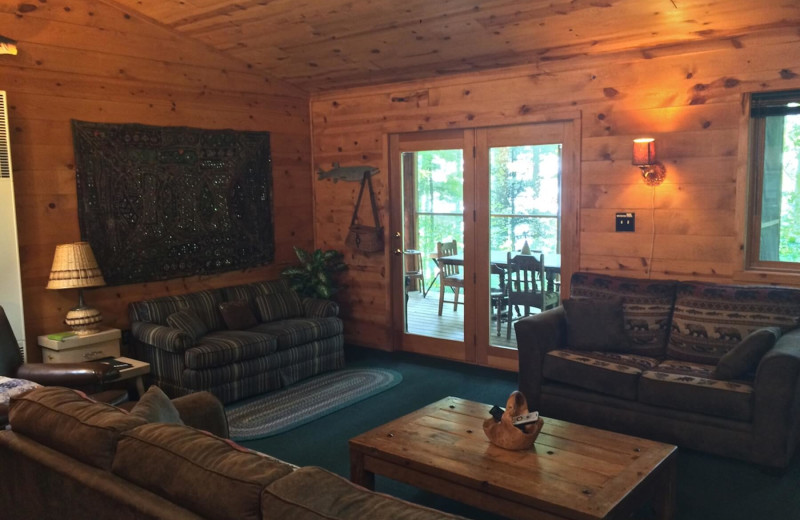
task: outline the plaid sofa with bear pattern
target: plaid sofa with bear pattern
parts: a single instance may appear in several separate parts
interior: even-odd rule
[[[767,466],[786,467],[800,439],[800,289],[772,286],[746,286],[687,281],[637,279],[579,272],[571,277],[570,300],[584,301],[584,315],[620,302],[619,334],[610,325],[607,317],[590,324],[571,303],[518,321],[515,326],[519,351],[519,385],[529,402],[544,415],[668,442],[695,449],[755,462]],[[585,331],[570,329],[581,326],[589,330],[589,342]]]

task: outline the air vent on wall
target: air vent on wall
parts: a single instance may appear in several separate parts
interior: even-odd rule
[[[6,98],[6,94],[4,91],[0,91],[0,178],[6,179],[10,179],[11,175],[11,163],[7,115]]]
[[[20,352],[25,356],[25,333],[22,296],[22,289],[16,214],[16,206],[15,202],[7,118],[7,99],[5,91],[0,90],[0,305],[3,309],[19,344]]]

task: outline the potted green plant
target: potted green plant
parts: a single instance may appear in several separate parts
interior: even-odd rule
[[[325,299],[330,299],[339,289],[338,274],[348,269],[348,265],[343,262],[343,254],[335,250],[323,251],[319,249],[309,252],[301,248],[293,247],[300,264],[282,270],[282,276],[288,280],[292,288],[301,296]]]

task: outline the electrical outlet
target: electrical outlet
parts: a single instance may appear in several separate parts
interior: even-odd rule
[[[635,232],[635,213],[631,212],[625,213],[616,213],[616,232]]]

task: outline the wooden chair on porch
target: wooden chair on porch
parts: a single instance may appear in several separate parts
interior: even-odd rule
[[[404,251],[405,271],[405,275],[407,278],[407,290],[413,290],[412,286],[419,283],[418,290],[423,293],[424,298],[427,294],[425,286],[424,272],[422,262],[422,255],[421,251],[414,249],[408,249]]]
[[[559,292],[548,291],[544,265],[544,254],[530,255],[507,253],[506,288],[508,297],[507,328],[507,339],[510,339],[510,335],[513,318],[514,308],[519,306],[524,307],[524,316],[529,316],[531,307],[538,308],[541,312],[559,305]]]
[[[451,287],[454,292],[453,311],[457,310],[460,289],[464,287],[464,281],[463,276],[460,272],[460,267],[455,264],[441,260],[441,258],[458,254],[457,243],[454,239],[453,241],[444,243],[440,242],[437,243],[437,261],[440,271],[440,291],[438,315],[442,315],[446,287]]]

